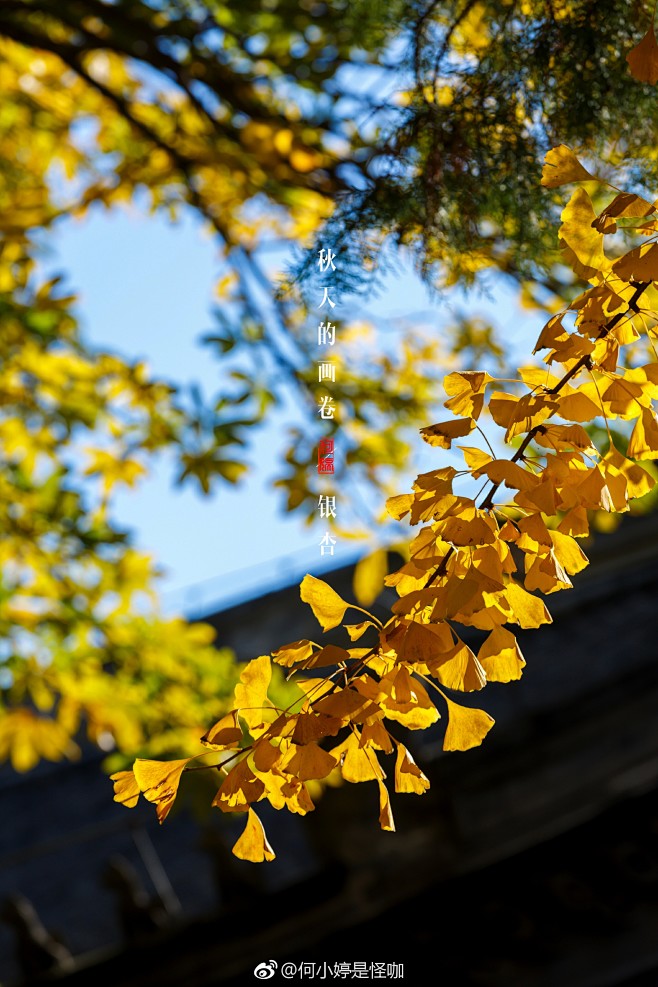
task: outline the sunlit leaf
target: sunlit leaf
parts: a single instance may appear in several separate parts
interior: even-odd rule
[[[313,645],[307,640],[300,640],[283,646],[276,651],[272,652],[272,657],[277,663],[286,667],[291,667],[295,664],[304,661],[310,657],[313,652]]]
[[[465,751],[480,745],[487,734],[494,724],[494,720],[485,710],[462,706],[445,697],[448,708],[448,724],[444,738],[443,749],[447,751]]]
[[[456,415],[477,419],[482,409],[484,401],[484,393],[487,383],[493,379],[488,373],[473,371],[463,371],[449,374],[444,380],[444,388],[450,397],[445,403],[446,407]]]
[[[430,786],[429,780],[417,765],[407,748],[402,744],[398,742],[395,769],[395,791],[399,793],[408,793],[423,794]]]
[[[478,660],[484,670],[488,681],[503,682],[508,682],[520,679],[526,663],[514,635],[503,627],[497,627],[490,634],[482,645],[478,653]]]
[[[145,759],[136,759],[133,770],[136,782],[145,798],[156,805],[156,810],[160,824],[164,821],[172,807],[177,793],[183,771],[189,762],[190,758],[171,761],[157,761]]]
[[[360,747],[356,734],[351,733],[343,743],[332,749],[330,753],[332,757],[340,761],[342,777],[348,782],[357,783],[373,780],[382,780],[384,776],[381,768],[373,751]]]
[[[235,844],[232,849],[233,854],[240,859],[256,863],[273,860],[276,856],[268,841],[262,824],[258,816],[253,810],[249,808],[245,828],[242,834]]]
[[[263,655],[249,662],[243,669],[240,676],[240,680],[235,689],[235,705],[241,718],[245,720],[252,732],[261,728],[266,719],[265,710],[271,709],[272,703],[266,698],[271,679],[271,664],[269,656]]]
[[[201,743],[213,750],[224,750],[239,747],[242,736],[242,730],[238,721],[238,712],[234,710],[222,717],[201,739]]]
[[[325,631],[337,626],[342,622],[345,612],[349,605],[325,582],[310,575],[306,575],[300,586],[301,599],[310,605],[316,618]]]
[[[604,236],[591,226],[597,218],[590,197],[584,189],[577,188],[562,213],[562,225],[559,232],[562,251],[566,261],[573,269],[576,274],[588,280],[601,272],[609,269],[611,265],[603,250]]]
[[[110,776],[110,780],[114,781],[114,801],[118,802],[130,808],[135,807],[139,801],[140,789],[133,771],[121,771]]]
[[[422,437],[429,445],[445,449],[450,449],[452,442],[456,438],[461,438],[469,434],[474,428],[476,423],[472,418],[451,420],[423,428],[419,431]]]
[[[380,805],[379,817],[380,827],[385,831],[395,832],[395,825],[388,792],[383,782],[378,779],[379,793],[379,807]]]
[[[542,172],[541,184],[548,188],[554,188],[567,183],[592,180],[593,176],[582,166],[571,149],[561,143],[547,152],[545,156],[545,162]]]
[[[388,553],[384,548],[371,553],[358,561],[355,567],[353,578],[353,588],[354,594],[359,604],[364,607],[368,607],[377,599],[384,587],[384,579],[388,572]]]
[[[303,781],[324,778],[337,766],[337,758],[326,752],[315,743],[311,742],[303,746],[299,746],[292,757],[286,764],[286,769]]]

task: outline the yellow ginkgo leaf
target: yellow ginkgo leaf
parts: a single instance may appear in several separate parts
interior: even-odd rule
[[[655,85],[658,80],[658,45],[652,24],[640,42],[625,56],[633,77],[639,81]]]
[[[420,433],[422,437],[429,445],[445,449],[450,449],[452,441],[456,438],[461,438],[469,434],[475,427],[475,421],[471,418],[465,418],[461,419],[455,419],[425,427],[420,429]]]
[[[305,661],[302,667],[306,669],[325,667],[341,664],[350,658],[350,652],[343,648],[336,645],[329,644],[324,647],[317,650]]]
[[[250,804],[259,800],[265,791],[265,785],[252,768],[247,757],[243,757],[240,761],[231,768],[213,799],[212,805],[218,807],[224,812],[241,812],[248,808]]]
[[[612,201],[599,215],[594,222],[594,228],[603,233],[613,233],[617,227],[615,220],[619,218],[638,218],[647,216],[655,211],[652,203],[637,194],[620,192]]]
[[[472,473],[475,478],[485,475],[493,482],[497,484],[503,484],[509,488],[525,491],[531,490],[539,483],[539,479],[532,472],[509,460],[491,460]]]
[[[378,549],[358,561],[355,567],[353,578],[353,592],[359,604],[364,607],[368,607],[377,599],[384,587],[384,580],[388,572],[388,552],[384,549]]]
[[[492,460],[491,453],[482,450],[476,447],[458,446],[462,453],[467,466],[471,471],[479,468]]]
[[[478,659],[468,646],[460,642],[454,650],[453,657],[447,661],[443,661],[436,667],[432,666],[432,674],[447,688],[468,692],[482,689],[486,685],[487,677]]]
[[[587,510],[581,506],[577,506],[566,513],[558,526],[558,530],[574,537],[586,537],[589,533],[589,520]]]
[[[601,414],[601,409],[599,405],[582,390],[574,390],[573,393],[564,393],[558,399],[558,410],[561,417],[577,422],[589,422]]]
[[[386,509],[390,516],[397,520],[401,519],[410,511],[414,499],[412,494],[403,494],[390,497],[386,502]]]
[[[455,415],[477,419],[483,407],[485,387],[493,379],[488,373],[479,371],[463,371],[451,373],[444,378],[444,388],[450,397],[445,403],[445,407],[452,411]]]
[[[184,759],[164,762],[145,759],[137,759],[134,764],[133,772],[139,789],[148,801],[155,804],[158,818],[161,824],[170,811],[177,793],[183,771],[191,759]]]
[[[271,665],[269,656],[264,655],[250,661],[244,668],[235,689],[235,707],[252,732],[261,728],[266,719],[265,710],[273,707],[267,697],[267,693],[271,678]]]
[[[272,861],[276,856],[267,839],[262,823],[252,808],[248,810],[247,822],[244,831],[231,850],[235,856],[243,860],[258,863],[265,861]]]
[[[377,627],[371,620],[365,620],[356,624],[347,624],[343,625],[349,636],[352,642],[360,639],[369,627]]]
[[[627,452],[630,458],[642,460],[649,459],[658,459],[658,422],[653,411],[649,409],[643,409],[642,414],[637,420],[629,441]]]
[[[390,803],[390,799],[387,788],[382,781],[378,779],[379,793],[379,820],[382,830],[386,831],[395,832],[395,824]]]
[[[332,690],[332,681],[322,678],[311,678],[301,677],[296,680],[296,684],[309,700],[317,700]]]
[[[361,732],[361,736],[359,744],[362,747],[369,747],[376,750],[380,750],[386,753],[392,753],[393,749],[393,745],[390,735],[384,725],[380,720],[375,720],[364,725]]]
[[[529,591],[538,590],[547,595],[563,589],[571,588],[572,584],[569,579],[566,572],[552,549],[546,556],[533,556],[529,554],[526,557],[526,569],[525,586]]]
[[[504,627],[498,627],[491,632],[481,647],[478,653],[478,661],[484,669],[488,681],[507,683],[521,678],[523,669],[526,663],[514,635]]]
[[[349,605],[325,582],[307,573],[300,586],[300,595],[302,600],[310,605],[314,614],[324,631],[334,628],[340,624]]]
[[[553,348],[568,341],[569,334],[562,324],[563,315],[559,314],[551,317],[544,326],[533,349],[533,353],[537,353],[540,349]]]
[[[571,425],[543,425],[539,427],[534,437],[534,441],[539,445],[559,451],[567,449],[574,449],[583,451],[589,454],[594,451],[591,438],[581,425],[575,424]]]
[[[296,715],[293,721],[288,721],[294,723],[294,731],[292,735],[292,740],[295,744],[304,745],[316,742],[328,736],[335,736],[339,731],[342,724],[339,718],[320,713],[311,712],[305,713],[301,712]]]
[[[461,706],[445,697],[448,708],[448,725],[444,739],[443,747],[444,751],[465,751],[480,745],[487,734],[493,726],[495,721],[487,712],[481,709]]]
[[[558,531],[550,530],[549,534],[553,543],[553,548],[556,556],[560,563],[568,574],[573,575],[583,570],[589,564],[589,560],[573,537]]]
[[[310,657],[313,651],[313,647],[310,641],[306,640],[300,640],[283,646],[276,651],[272,653],[272,657],[277,663],[286,667],[291,667],[295,664],[303,661]]]
[[[397,752],[395,768],[395,791],[399,793],[408,793],[423,794],[430,786],[430,782],[415,762],[412,756],[404,745],[400,743],[397,746]]]
[[[133,771],[120,771],[110,776],[110,780],[114,782],[114,801],[131,808],[136,806],[140,795],[140,789]]]
[[[238,714],[237,710],[233,710],[218,721],[201,739],[201,743],[213,750],[224,750],[238,747],[242,738],[242,732],[238,720]]]
[[[505,588],[505,593],[514,616],[512,622],[517,623],[523,628],[536,628],[546,623],[551,623],[552,619],[543,601],[529,593],[517,583],[510,581]]]
[[[632,498],[642,497],[655,486],[656,481],[647,471],[622,455],[612,444],[603,459],[603,463],[607,469],[618,470],[625,478],[627,485],[628,496]]]
[[[353,783],[383,779],[384,773],[372,749],[361,748],[356,734],[352,732],[344,742],[331,750],[330,755],[341,762],[341,773],[344,780]]]
[[[495,540],[495,530],[484,516],[476,516],[471,518],[455,517],[450,517],[440,524],[441,537],[446,541],[459,546],[492,544]]]
[[[596,465],[584,473],[584,479],[576,484],[574,489],[580,499],[581,505],[589,509],[601,509],[610,512],[614,511],[614,504],[605,480],[605,475],[599,467]]]
[[[325,778],[336,766],[338,762],[336,757],[323,750],[316,743],[312,742],[302,746],[298,746],[293,755],[285,764],[285,770],[296,776],[302,781]]]
[[[282,758],[282,750],[278,747],[271,743],[265,738],[260,738],[254,745],[251,755],[253,762],[254,771],[262,773],[270,771],[274,765],[279,763]]]
[[[330,692],[314,703],[314,709],[328,716],[339,718],[343,726],[348,724],[355,713],[367,704],[368,699],[362,695],[354,687],[347,687]]]
[[[517,435],[526,433],[542,423],[555,412],[555,398],[548,393],[530,393],[522,396],[514,406],[505,437],[506,443]]]
[[[547,188],[555,188],[567,183],[593,180],[594,178],[579,162],[573,151],[564,144],[561,144],[549,150],[545,156],[545,163],[542,170],[541,184]]]
[[[426,663],[432,660],[437,661],[443,657],[447,660],[452,657],[454,645],[454,639],[448,624],[424,624],[412,621],[407,626],[403,625],[405,632],[404,638],[399,648],[399,656],[409,663],[420,662]]]
[[[603,249],[604,236],[591,225],[597,219],[589,194],[582,188],[577,188],[562,213],[562,224],[559,231],[561,249],[565,260],[577,275],[587,280],[610,268],[611,263],[605,255]]]
[[[640,282],[658,280],[658,244],[654,243],[640,245],[627,253],[614,263],[612,267],[613,272],[624,281],[636,281]]]

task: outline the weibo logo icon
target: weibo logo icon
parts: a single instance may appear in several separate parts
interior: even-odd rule
[[[258,979],[264,980],[272,978],[274,976],[278,966],[277,962],[273,960],[269,960],[261,963],[256,966],[254,970],[254,976]]]

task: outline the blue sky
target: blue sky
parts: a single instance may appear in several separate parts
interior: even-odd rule
[[[49,271],[66,271],[68,285],[79,294],[78,312],[85,336],[94,344],[133,357],[144,357],[154,373],[176,383],[197,381],[208,394],[215,390],[220,366],[199,343],[200,336],[212,329],[213,288],[220,268],[216,243],[190,213],[175,224],[160,216],[147,215],[136,207],[109,213],[98,209],[85,219],[60,223],[50,239]],[[277,470],[278,422],[274,420],[253,440],[249,456],[257,466],[237,489],[222,484],[212,498],[204,498],[188,487],[174,488],[171,466],[162,458],[150,479],[118,497],[115,513],[118,522],[132,529],[139,547],[152,553],[166,570],[162,586],[166,607],[196,614],[278,584],[293,582],[309,570],[315,574],[353,559],[362,548],[339,538],[333,558],[321,558],[318,543],[323,534],[318,527],[310,528],[283,511],[281,495],[267,483]],[[388,280],[384,293],[367,305],[372,312],[395,316],[431,308],[424,288],[411,273]],[[498,322],[512,337],[520,331],[509,291],[499,289],[494,300],[473,299],[473,308],[494,311]],[[449,312],[436,308],[439,327]],[[528,327],[522,335],[532,339]]]

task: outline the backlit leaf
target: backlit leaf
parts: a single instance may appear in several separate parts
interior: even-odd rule
[[[444,405],[456,415],[477,419],[483,407],[485,386],[493,379],[488,373],[476,371],[463,371],[449,374],[444,379],[444,388],[450,397]]]
[[[140,788],[138,784],[133,771],[120,771],[110,776],[110,780],[114,781],[114,801],[131,808],[136,806],[140,795]]]
[[[399,520],[409,512],[413,502],[413,496],[409,494],[404,494],[388,498],[386,502],[386,508],[390,516],[397,520]]]
[[[658,459],[658,422],[653,411],[645,408],[637,420],[630,438],[627,451],[630,458],[642,460],[647,459]]]
[[[381,768],[373,751],[361,748],[356,734],[350,733],[347,739],[341,744],[331,750],[330,754],[341,762],[341,772],[344,779],[349,782],[356,783],[373,780],[382,780],[384,776]]]
[[[548,188],[555,188],[567,183],[592,180],[593,176],[582,166],[571,149],[561,143],[547,152],[545,156],[545,162],[542,172],[541,184]]]
[[[415,762],[407,748],[402,744],[398,742],[395,769],[395,791],[399,793],[409,793],[422,794],[430,788],[430,782]]]
[[[327,777],[336,766],[337,758],[326,752],[315,743],[311,742],[303,746],[299,746],[292,757],[286,764],[286,769],[303,781],[314,779],[321,779]]]
[[[610,262],[604,254],[603,246],[604,236],[593,228],[592,224],[597,218],[589,196],[583,188],[577,188],[573,194],[568,204],[562,212],[562,225],[559,232],[561,249],[566,261],[578,276],[588,280],[611,267]]]
[[[201,743],[213,750],[224,750],[239,747],[242,736],[242,730],[239,725],[238,718],[238,714],[235,709],[223,717],[201,738]]]
[[[463,419],[451,420],[423,428],[419,431],[422,437],[429,445],[445,449],[450,449],[452,441],[456,438],[460,438],[469,434],[475,428],[475,421],[469,417]]]
[[[454,656],[447,661],[442,661],[438,667],[432,669],[432,674],[447,688],[468,692],[481,689],[486,685],[487,677],[478,659],[468,646],[460,642],[454,650]]]
[[[549,533],[551,538],[556,556],[566,571],[571,575],[575,574],[581,571],[589,564],[589,560],[576,541],[568,535],[552,529]]]
[[[504,484],[509,488],[526,491],[534,488],[539,482],[538,478],[531,472],[508,460],[492,460],[472,473],[476,477],[484,475],[497,484]]]
[[[448,724],[444,738],[443,749],[447,751],[465,751],[480,745],[482,741],[494,724],[494,719],[484,710],[462,706],[444,697],[448,707]]]
[[[382,781],[378,779],[379,793],[379,820],[381,829],[385,831],[395,832],[395,827],[394,820],[390,803],[390,799],[387,788]]]
[[[368,607],[377,599],[384,587],[384,580],[388,572],[388,552],[384,549],[379,549],[364,557],[356,564],[353,577],[353,588],[354,594],[359,604],[364,607]]]
[[[156,810],[160,824],[164,821],[172,807],[178,790],[182,773],[191,758],[164,762],[145,759],[136,759],[133,770],[136,782],[145,798],[156,805]]]
[[[458,448],[462,451],[467,467],[471,470],[475,470],[492,460],[491,452],[486,452],[478,448],[474,447],[459,446]]]
[[[322,627],[326,631],[337,626],[342,622],[345,612],[349,605],[325,582],[308,574],[304,578],[300,586],[301,599],[310,605],[316,618]]]
[[[614,199],[601,213],[594,223],[594,227],[602,233],[607,233],[616,231],[616,218],[636,218],[648,216],[655,211],[652,203],[638,195],[621,192]]]
[[[369,627],[375,627],[376,625],[371,620],[365,620],[356,624],[347,624],[343,625],[349,636],[352,642],[360,639]]]
[[[272,653],[272,657],[277,663],[286,667],[291,667],[295,664],[303,661],[310,657],[313,652],[313,647],[310,641],[306,640],[300,640],[283,646],[276,651]]]
[[[647,281],[658,280],[658,243],[648,243],[637,247],[627,253],[612,265],[613,272],[624,281]]]
[[[248,812],[246,825],[242,834],[235,844],[232,849],[233,854],[240,859],[256,863],[275,860],[275,854],[268,841],[262,824],[256,813],[250,808]]]
[[[212,804],[225,812],[244,812],[250,804],[259,800],[265,792],[265,786],[262,780],[257,777],[246,756],[243,756],[241,760],[229,770],[214,798]]]
[[[511,581],[505,588],[505,594],[511,606],[514,617],[513,622],[518,624],[523,628],[536,628],[546,623],[551,623],[552,619],[543,601],[529,593],[515,582]]]
[[[266,710],[272,709],[272,703],[266,698],[271,678],[271,664],[269,656],[263,655],[249,662],[243,669],[240,676],[240,680],[235,689],[235,704],[240,716],[248,725],[251,732],[261,730],[266,718]]]
[[[526,663],[514,635],[502,626],[493,630],[483,644],[478,653],[478,660],[485,672],[488,681],[505,682],[515,681],[521,678],[522,671]]]

